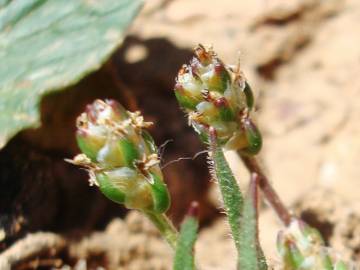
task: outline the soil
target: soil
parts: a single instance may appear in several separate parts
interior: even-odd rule
[[[106,200],[96,189],[88,187],[85,173],[62,160],[78,153],[73,134],[75,118],[89,102],[96,98],[116,98],[131,110],[140,109],[148,120],[157,124],[151,131],[158,145],[164,144],[163,164],[185,157],[191,157],[205,148],[187,125],[182,113],[178,108],[172,92],[175,76],[179,68],[192,57],[191,49],[198,43],[212,44],[219,56],[228,64],[236,64],[239,50],[241,66],[257,97],[255,117],[264,137],[264,146],[259,157],[263,167],[285,204],[312,226],[318,228],[333,251],[354,262],[360,261],[360,194],[358,190],[360,170],[356,162],[360,159],[360,79],[360,2],[356,0],[261,0],[245,1],[225,0],[219,1],[197,0],[153,0],[146,3],[141,13],[129,30],[123,45],[101,69],[84,79],[78,84],[44,98],[41,104],[42,128],[22,131],[0,151],[0,265],[0,269],[119,269],[166,270],[172,267],[172,252],[149,222],[135,211],[129,212]],[[236,255],[225,218],[222,214],[216,185],[210,181],[204,154],[194,160],[182,160],[170,164],[163,169],[173,199],[169,216],[178,226],[192,200],[200,201],[201,230],[195,249],[198,263],[203,270],[235,269]],[[278,267],[275,243],[277,233],[282,227],[270,208],[264,203],[260,210],[260,239],[269,263]],[[228,152],[227,157],[243,190],[247,185],[249,175],[234,153]]]

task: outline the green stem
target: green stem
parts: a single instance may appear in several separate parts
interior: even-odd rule
[[[263,172],[257,161],[255,157],[251,156],[244,155],[238,152],[238,153],[245,165],[251,173],[256,173],[258,177],[258,184],[264,195],[266,199],[272,207],[280,219],[285,225],[289,225],[292,218],[292,216],[285,206],[267,178]]]
[[[165,214],[160,214],[149,212],[145,212],[145,214],[152,222],[157,228],[160,232],[161,234],[166,240],[173,249],[176,250],[178,236],[178,232],[172,223],[167,217]]]

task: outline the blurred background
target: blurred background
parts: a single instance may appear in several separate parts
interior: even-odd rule
[[[308,222],[320,229],[329,243],[352,260],[360,259],[360,215],[359,211],[360,147],[360,2],[356,0],[257,0],[247,1],[225,0],[152,0],[145,3],[140,13],[128,30],[124,42],[99,69],[63,91],[54,92],[42,98],[40,105],[42,127],[20,131],[0,152],[0,250],[4,252],[26,236],[35,236],[30,242],[37,246],[55,240],[53,249],[44,248],[16,264],[17,269],[123,269],[171,269],[171,251],[146,221],[134,213],[127,214],[126,210],[103,198],[97,189],[88,186],[86,173],[64,162],[64,158],[70,158],[79,152],[74,138],[75,118],[94,98],[116,98],[130,110],[140,110],[147,120],[156,123],[150,130],[158,145],[165,144],[162,156],[163,164],[181,157],[191,157],[205,149],[187,123],[178,106],[172,91],[176,74],[180,67],[192,58],[192,50],[198,43],[212,44],[221,59],[228,64],[236,64],[239,56],[242,69],[255,92],[256,100],[256,119],[264,138],[264,146],[259,157],[266,172],[285,203]],[[211,182],[206,165],[206,155],[201,155],[194,160],[183,160],[171,164],[164,169],[166,178],[173,200],[169,216],[178,225],[192,200],[199,200],[202,229],[197,246],[199,260],[205,269],[234,269],[235,253],[221,211],[215,184]],[[275,238],[280,225],[270,209],[263,204],[260,216],[260,238],[270,262],[276,265]],[[233,153],[227,153],[227,157],[236,173],[240,184],[245,187],[248,180],[247,172]],[[39,236],[41,230],[51,234]]]

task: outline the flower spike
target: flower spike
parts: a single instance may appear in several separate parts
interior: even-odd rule
[[[260,132],[258,130],[249,118],[249,112],[252,108],[254,102],[252,92],[250,87],[239,68],[234,70],[224,65],[218,57],[211,47],[207,47],[199,45],[194,49],[195,57],[191,60],[189,65],[184,65],[179,71],[174,89],[175,95],[180,105],[188,115],[189,123],[205,142],[208,142],[208,136],[209,128],[212,127],[216,130],[218,143],[227,149],[239,150],[252,155],[258,153],[262,144]]]
[[[152,122],[145,122],[139,112],[127,112],[120,104],[113,100],[95,100],[92,104],[87,106],[86,111],[79,116],[77,120],[77,129],[76,136],[79,147],[83,153],[78,155],[70,162],[83,167],[89,172],[90,180],[90,185],[96,185],[106,197],[118,203],[124,204],[127,208],[156,213],[163,213],[169,208],[170,202],[168,190],[163,180],[163,176],[159,166],[159,159],[157,153],[157,149],[152,138],[144,129],[150,126]]]

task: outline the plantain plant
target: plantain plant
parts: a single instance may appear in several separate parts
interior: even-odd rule
[[[209,148],[209,169],[214,179],[218,182],[226,215],[237,252],[236,268],[240,270],[264,270],[268,268],[258,237],[258,217],[259,189],[275,211],[285,227],[278,235],[277,247],[280,256],[282,270],[305,270],[309,269],[320,270],[348,270],[352,269],[345,262],[335,259],[330,256],[318,231],[289,213],[258,164],[256,154],[261,150],[262,142],[261,134],[251,118],[251,114],[254,106],[254,97],[250,86],[239,67],[228,67],[220,60],[212,49],[200,45],[194,50],[195,56],[188,65],[184,65],[179,71],[174,89],[175,96],[188,117],[189,122],[202,140]],[[194,245],[197,237],[198,223],[196,216],[197,205],[193,204],[178,232],[165,214],[170,204],[170,197],[159,164],[157,149],[151,136],[145,129],[153,123],[144,121],[139,112],[129,112],[113,100],[95,100],[77,120],[77,141],[82,153],[70,160],[74,164],[82,166],[89,172],[90,184],[98,186],[101,192],[112,201],[140,211],[150,219],[175,251],[173,270],[192,270],[197,268],[194,258]],[[235,150],[251,173],[248,191],[244,196],[225,158],[224,151]]]

